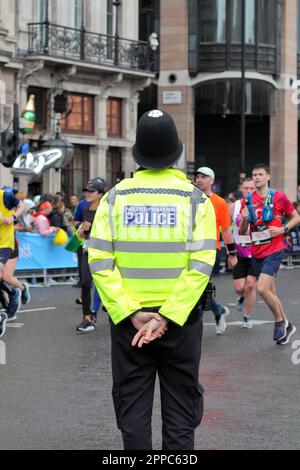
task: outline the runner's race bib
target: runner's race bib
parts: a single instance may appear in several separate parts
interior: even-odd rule
[[[250,235],[238,235],[237,239],[237,243],[242,247],[251,247],[251,239]]]
[[[252,241],[255,245],[263,245],[271,243],[272,239],[272,238],[271,234],[269,230],[263,230],[265,231],[253,232],[251,233]]]

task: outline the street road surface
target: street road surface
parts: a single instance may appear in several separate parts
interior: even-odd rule
[[[0,449],[92,449],[111,450],[122,449],[121,436],[116,426],[111,395],[110,342],[107,315],[103,312],[98,320],[96,332],[84,335],[76,333],[75,329],[81,318],[81,308],[74,302],[80,291],[71,286],[58,286],[31,289],[33,301],[18,314],[17,321],[9,324],[1,346],[6,348],[6,364],[0,364]],[[214,318],[211,312],[206,313],[200,379],[205,389],[205,414],[201,425],[196,434],[196,449],[220,450],[225,449],[300,449],[300,365],[292,364],[292,344],[282,347],[276,346],[272,340],[273,328],[271,315],[258,298],[254,316],[257,322],[253,330],[240,329],[241,314],[232,307],[225,336],[219,337],[215,335]],[[288,270],[280,270],[278,290],[290,319],[299,329],[292,339],[300,341],[300,269]],[[229,274],[217,277],[217,298],[225,304],[233,304],[236,299]],[[153,423],[153,440],[155,449],[160,449],[161,433],[159,394],[157,389]]]

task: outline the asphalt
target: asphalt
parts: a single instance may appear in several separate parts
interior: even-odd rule
[[[79,449],[112,450],[122,449],[121,436],[116,426],[111,396],[111,379],[109,326],[106,314],[102,312],[98,321],[96,331],[87,335],[75,333],[75,328],[81,318],[80,307],[73,302],[80,291],[69,286],[56,285],[52,287],[31,289],[32,297],[31,303],[19,312],[17,322],[11,323],[2,339],[6,350],[6,364],[0,365],[0,449],[51,449],[74,450]],[[218,338],[215,334],[213,313],[206,313],[200,376],[200,380],[205,389],[205,411],[202,423],[196,432],[195,449],[215,450],[230,449],[300,449],[300,365],[292,364],[293,342],[300,339],[300,300],[299,293],[300,269],[289,270],[285,269],[280,271],[278,282],[278,291],[289,318],[298,328],[291,344],[281,347],[275,345],[272,340],[272,315],[258,298],[253,316],[259,323],[251,330],[240,329],[241,314],[232,306],[236,299],[229,274],[216,278],[218,299],[231,308],[226,334]],[[155,450],[161,446],[161,431],[159,395],[158,388],[155,398],[153,422],[153,441]]]

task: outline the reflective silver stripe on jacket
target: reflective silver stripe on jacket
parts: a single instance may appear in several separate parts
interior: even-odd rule
[[[116,192],[117,195],[122,195],[143,194],[155,194],[168,195],[172,195],[184,197],[190,197],[191,193],[190,192],[176,189],[162,188],[128,188],[130,189],[118,190]]]
[[[105,240],[92,237],[91,236],[90,241],[89,248],[97,249],[103,251],[110,252],[108,253],[113,253],[113,243]]]
[[[150,279],[154,280],[161,279],[177,279],[180,275],[184,268],[147,268],[149,269],[141,268],[126,268],[118,267],[120,273],[123,278],[132,279]]]
[[[206,239],[208,240],[204,240],[194,241],[190,243],[188,242],[186,245],[186,251],[191,251],[191,252],[203,250],[216,250],[216,240],[212,239]]]
[[[189,266],[189,270],[195,270],[199,272],[208,276],[212,276],[211,275],[213,269],[213,266],[206,263],[201,262],[197,261],[190,261]]]
[[[115,228],[113,220],[113,211],[115,203],[116,195],[116,188],[114,187],[109,191],[108,195],[107,200],[109,207],[109,221],[112,237],[113,242],[112,242],[114,245],[115,235]]]
[[[100,271],[109,270],[114,270],[114,260],[112,259],[106,259],[104,260],[98,261],[90,263],[89,264],[90,271],[92,274]]]
[[[119,252],[136,253],[176,253],[191,252],[203,250],[216,250],[216,240],[200,240],[186,243],[182,242],[147,242],[125,241],[117,241],[114,245],[115,250]],[[92,237],[90,241],[89,247],[103,251],[113,253],[113,243],[105,240],[99,239]]]

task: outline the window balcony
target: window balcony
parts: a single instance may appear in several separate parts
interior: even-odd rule
[[[241,66],[241,46],[238,44],[200,44],[198,47],[198,64],[196,72],[222,72],[228,70],[240,70]],[[276,46],[272,45],[251,45],[247,44],[245,50],[245,56],[246,70],[255,71],[265,74],[278,75],[279,71],[279,58]]]
[[[41,23],[28,23],[28,55],[33,56],[45,56],[72,61],[78,61],[96,65],[114,68],[123,69],[130,71],[151,73],[154,69],[154,55],[147,42],[136,41],[120,38],[117,36],[111,36],[89,32],[82,29],[77,29],[53,24],[46,22]]]
[[[242,2],[238,0],[189,0],[189,70],[191,76],[195,76],[199,73],[215,73],[227,71],[236,71],[241,70],[242,49],[242,24],[244,29],[245,47],[245,69],[278,77],[280,70],[280,28],[282,13],[280,0],[245,0],[245,10],[242,9]]]

